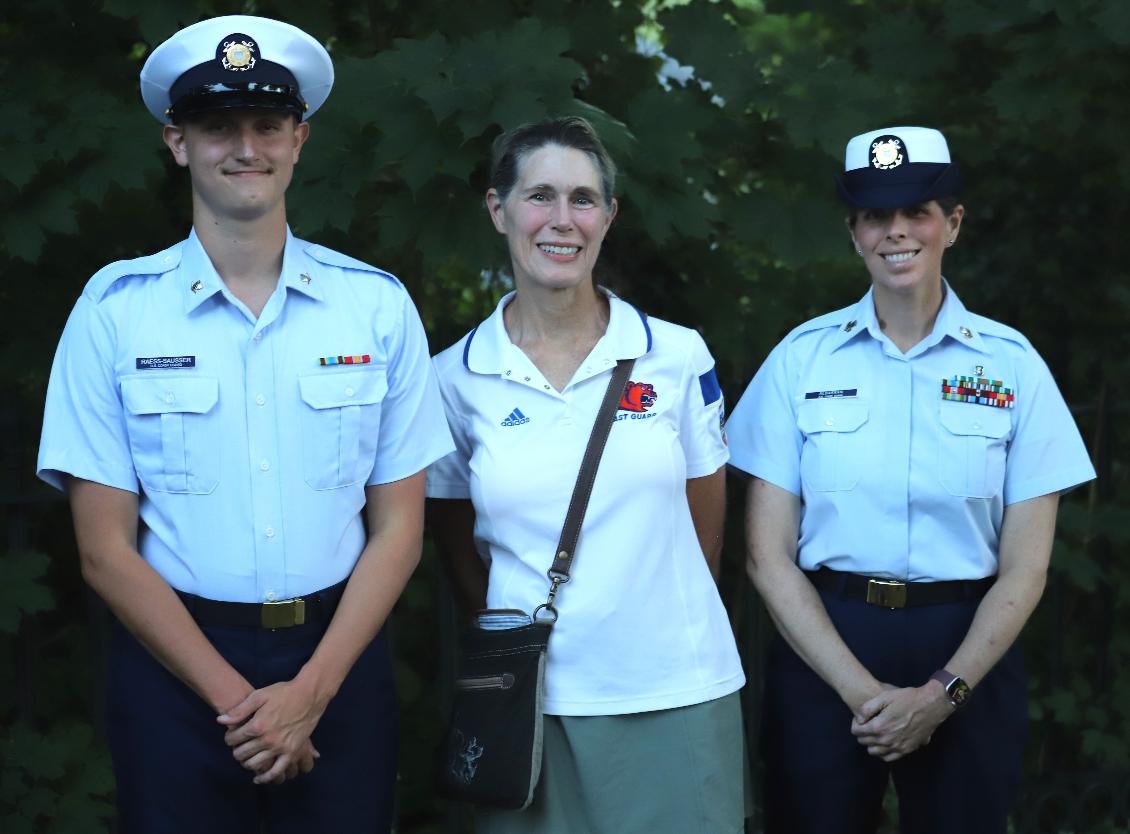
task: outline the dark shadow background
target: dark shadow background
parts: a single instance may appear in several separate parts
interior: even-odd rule
[[[1047,595],[1023,636],[1030,656],[1032,732],[1017,832],[1128,831],[1130,764],[1130,565],[1127,561],[1127,367],[1130,296],[1125,249],[1130,12],[1121,0],[710,2],[493,0],[476,4],[395,0],[153,3],[140,0],[42,0],[5,6],[0,19],[0,650],[0,818],[4,832],[111,831],[113,784],[100,734],[105,612],[80,581],[66,504],[33,476],[44,390],[58,333],[86,280],[104,263],[156,251],[184,237],[191,219],[187,175],[172,165],[137,91],[137,74],[148,51],[181,26],[218,13],[246,12],[287,19],[325,41],[335,60],[338,85],[316,118],[289,200],[294,232],[395,271],[414,294],[436,351],[475,326],[506,288],[506,255],[481,206],[489,144],[500,128],[553,113],[579,112],[596,122],[622,168],[620,214],[605,245],[599,279],[653,315],[700,328],[718,361],[719,376],[731,405],[774,343],[799,321],[857,300],[868,279],[848,245],[832,186],[848,137],[882,125],[925,124],[942,128],[967,173],[964,234],[946,261],[946,275],[969,308],[1022,329],[1049,363],[1082,429],[1101,478],[1064,499]],[[464,831],[459,814],[434,796],[430,780],[432,749],[441,725],[452,646],[449,598],[429,547],[392,620],[404,724],[399,831]],[[744,577],[740,509],[743,485],[733,482],[722,591],[748,663],[749,740],[755,746],[761,646],[770,627]]]

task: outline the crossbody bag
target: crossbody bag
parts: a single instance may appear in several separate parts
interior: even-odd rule
[[[532,802],[542,765],[543,712],[546,654],[551,631],[559,616],[554,602],[562,585],[568,582],[579,535],[599,465],[634,359],[620,360],[614,369],[588,441],[552,565],[547,572],[550,585],[547,599],[530,614],[520,610],[490,609],[479,612],[475,623],[463,631],[451,721],[440,748],[438,783],[442,793],[450,798],[505,809],[524,809]]]

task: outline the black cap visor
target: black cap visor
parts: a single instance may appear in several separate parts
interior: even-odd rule
[[[300,88],[293,74],[283,65],[259,59],[252,69],[241,72],[225,71],[213,60],[192,68],[180,76],[170,89],[170,107],[167,115],[174,121],[185,116],[212,110],[253,107],[283,110],[302,118],[306,110],[306,105],[300,94]]]
[[[907,163],[894,169],[884,170],[869,168],[851,170],[836,178],[837,191],[840,197],[847,205],[857,208],[892,209],[924,202],[942,197],[957,195],[961,191],[962,180],[959,166],[954,163]]]
[[[172,121],[176,122],[186,117],[210,111],[225,109],[259,108],[288,112],[301,120],[306,108],[296,88],[284,85],[276,85],[249,83],[232,85],[220,84],[208,84],[188,91],[178,99],[170,109],[168,114]]]

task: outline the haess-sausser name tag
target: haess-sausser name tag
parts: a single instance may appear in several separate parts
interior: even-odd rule
[[[809,392],[805,393],[805,399],[810,400],[815,399],[857,397],[857,389],[835,389],[833,390],[819,391]]]
[[[135,365],[137,370],[159,369],[172,369],[195,368],[196,356],[164,356],[162,357],[139,357],[135,359]]]

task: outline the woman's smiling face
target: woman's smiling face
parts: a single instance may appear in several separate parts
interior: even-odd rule
[[[850,226],[853,242],[861,252],[875,287],[898,292],[911,290],[940,280],[943,255],[950,242],[956,239],[965,210],[958,204],[948,217],[935,199],[926,202],[893,209],[861,209]]]
[[[616,213],[616,201],[607,206],[603,199],[600,172],[588,154],[580,150],[548,143],[528,153],[519,161],[517,181],[504,200],[493,187],[487,193],[488,208],[497,230],[507,237],[517,287],[533,285],[551,289],[571,288],[591,279],[602,242]]]

